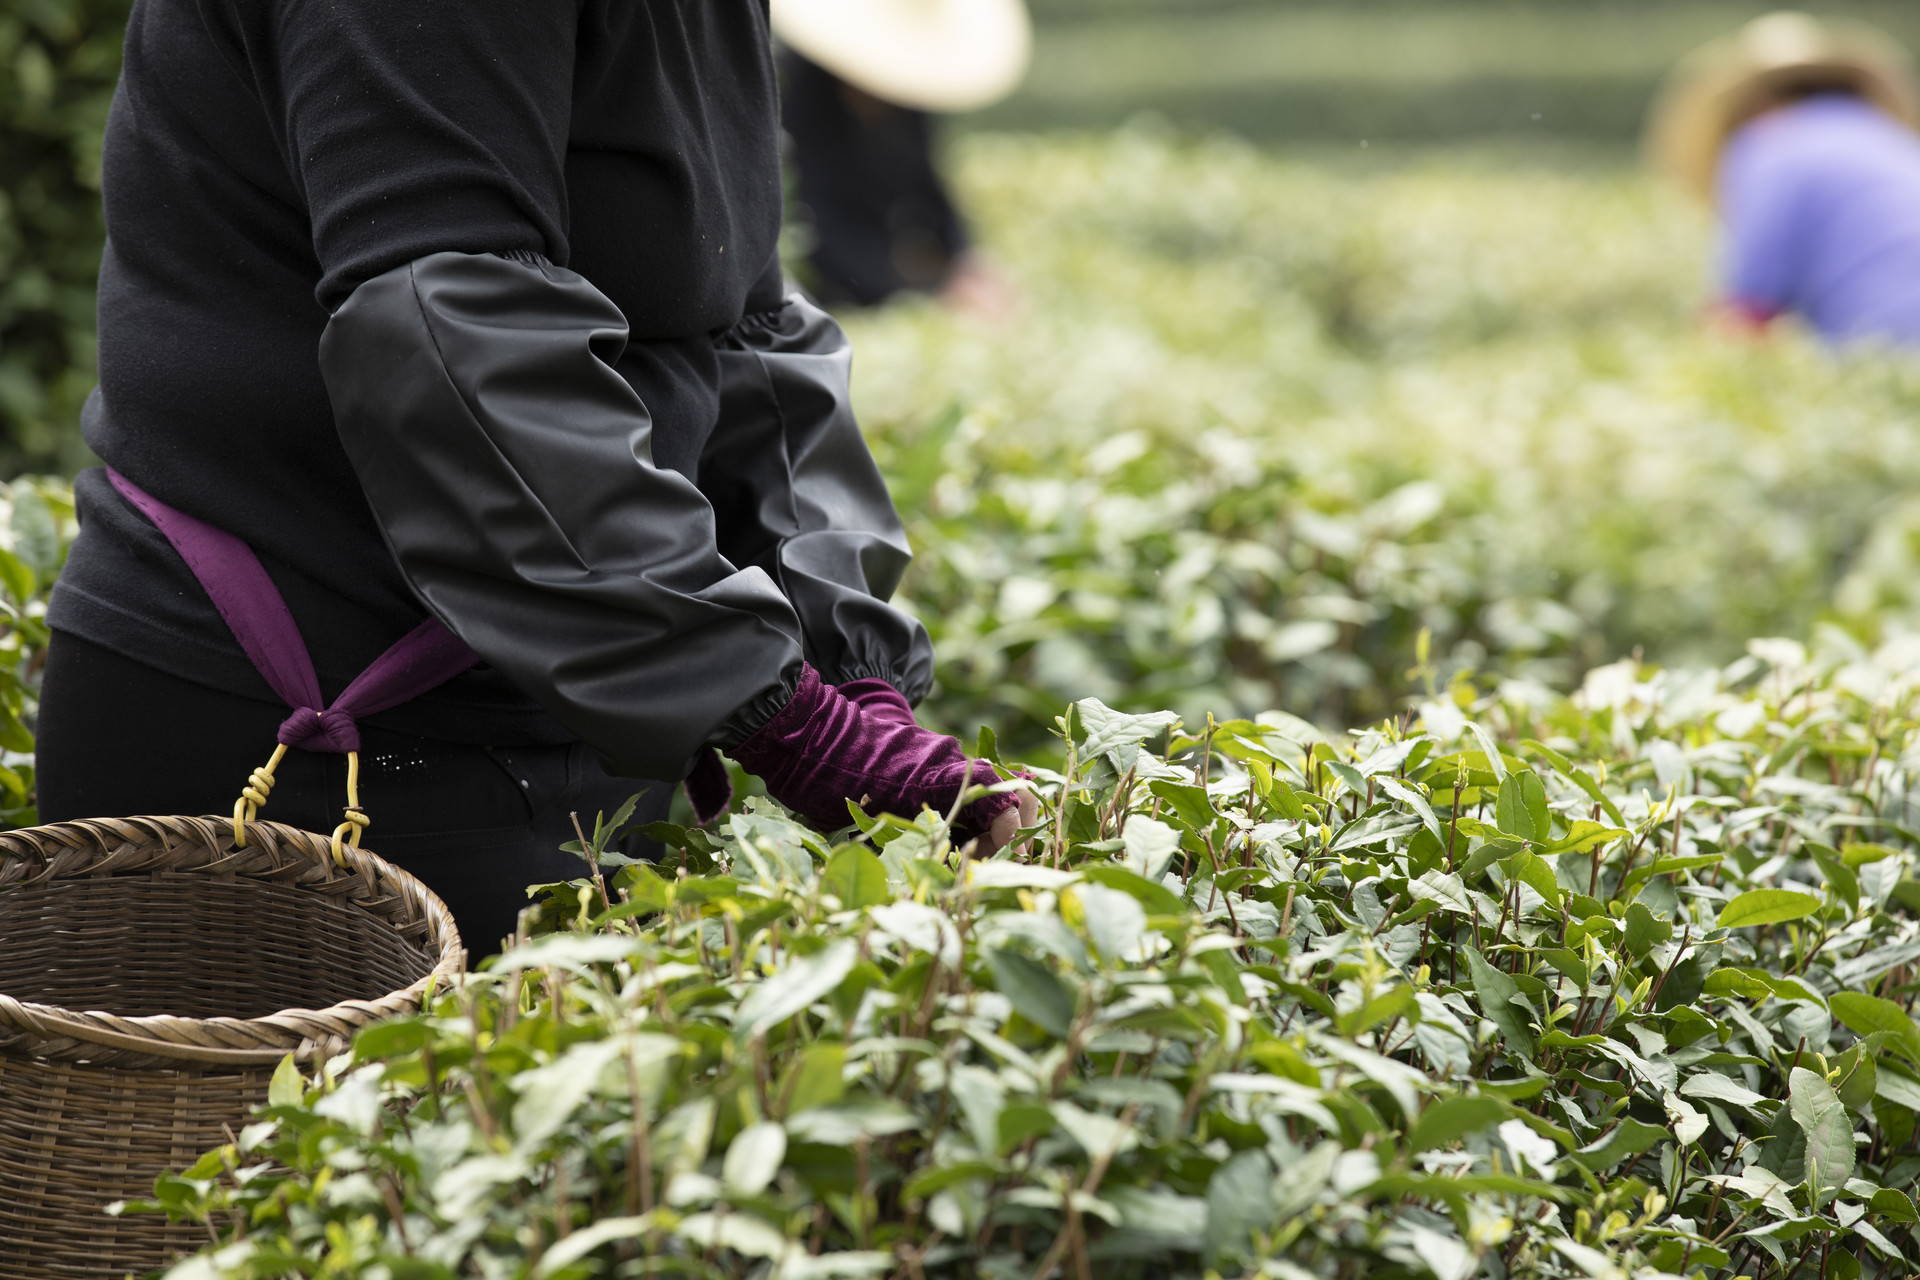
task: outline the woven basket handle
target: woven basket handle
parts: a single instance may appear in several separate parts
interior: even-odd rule
[[[339,1002],[325,1008],[287,1007],[261,1017],[123,1016],[101,1010],[64,1008],[0,992],[0,1051],[145,1069],[198,1064],[236,1068],[271,1067],[290,1053],[302,1061],[319,1060],[346,1049],[355,1031],[379,1019],[417,1010],[428,988],[458,981],[466,962],[450,912],[424,885],[365,850],[346,849],[347,883],[337,882],[326,838],[268,822],[258,824],[252,848],[235,850],[226,838],[226,816],[188,817],[175,815],[80,820],[0,833],[0,888],[104,876],[201,875],[255,879],[317,892],[371,913],[410,939],[424,927],[429,970],[403,988]]]
[[[100,1013],[79,1014],[21,1001],[0,993],[0,1023],[47,1038],[65,1038],[119,1051],[215,1065],[272,1066],[291,1053],[299,1060],[310,1059],[321,1045],[310,1039],[295,1047],[271,1046],[240,1048],[205,1043],[204,1022],[179,1019],[181,1035],[164,1037],[138,1034],[116,1029],[113,1024],[126,1025],[124,1020]]]

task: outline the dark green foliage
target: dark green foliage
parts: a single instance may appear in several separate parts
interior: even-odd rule
[[[95,380],[94,293],[104,230],[99,201],[100,150],[105,119],[118,72],[127,0],[0,0],[0,474],[73,469],[86,458],[76,430],[80,406]]]

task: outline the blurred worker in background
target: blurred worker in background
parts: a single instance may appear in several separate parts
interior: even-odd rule
[[[1757,327],[1788,311],[1800,315],[1827,341],[1838,344],[1860,341],[1920,344],[1920,106],[1920,89],[1909,54],[1888,36],[1864,25],[1781,11],[1761,18],[1692,54],[1676,69],[1654,107],[1647,135],[1651,161],[1716,207],[1725,231],[1722,280],[1724,308],[1740,323]]]
[[[811,232],[809,283],[823,303],[873,306],[905,290],[933,294],[964,310],[996,317],[1012,304],[1011,287],[972,247],[965,223],[941,176],[933,154],[934,114],[978,109],[1010,93],[1024,73],[1031,45],[1030,23],[1020,0],[772,0],[773,29],[783,42],[782,124],[792,141],[801,219]]]
[[[1687,57],[1673,70],[1648,122],[1647,149],[1654,164],[1715,207],[1727,236],[1722,251],[1722,302],[1729,318],[1755,328],[1791,310],[1830,342],[1920,342],[1920,133],[1920,91],[1909,56],[1894,39],[1859,23],[1817,20],[1804,13],[1769,13]]]

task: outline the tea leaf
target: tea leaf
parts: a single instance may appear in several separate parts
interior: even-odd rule
[[[1817,1193],[1839,1187],[1853,1176],[1855,1165],[1853,1131],[1844,1106],[1825,1078],[1804,1068],[1794,1068],[1790,1074],[1790,1104],[1793,1117],[1806,1138],[1805,1158],[1808,1177]]]
[[[744,1040],[777,1026],[828,995],[849,975],[858,956],[857,945],[848,939],[830,944],[818,953],[795,960],[762,984],[754,986],[741,1001],[734,1020],[733,1033],[737,1039]]]
[[[1744,892],[1733,899],[1719,914],[1717,924],[1726,929],[1787,922],[1801,919],[1818,911],[1821,905],[1818,898],[1801,892],[1777,889],[1758,889]]]
[[[1074,1010],[1074,997],[1062,982],[1046,967],[1015,952],[996,950],[988,953],[987,960],[993,976],[996,989],[1010,1001],[1015,1009],[1031,1022],[1056,1038],[1066,1038]]]
[[[741,1196],[756,1196],[774,1180],[784,1160],[787,1147],[787,1136],[783,1125],[771,1122],[761,1122],[744,1127],[729,1145],[723,1164],[722,1182],[730,1193]]]

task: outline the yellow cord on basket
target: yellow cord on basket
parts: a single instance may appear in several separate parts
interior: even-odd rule
[[[254,770],[249,776],[248,782],[234,806],[233,815],[234,842],[236,849],[246,846],[246,823],[253,820],[259,807],[266,803],[275,781],[274,772],[289,748],[284,744],[279,744],[264,767]]]
[[[371,819],[359,805],[358,788],[359,761],[357,752],[346,752],[347,760],[347,802],[342,823],[332,832],[331,851],[335,864],[345,867],[343,836],[346,844],[357,850],[360,846],[361,833],[370,825]]]

